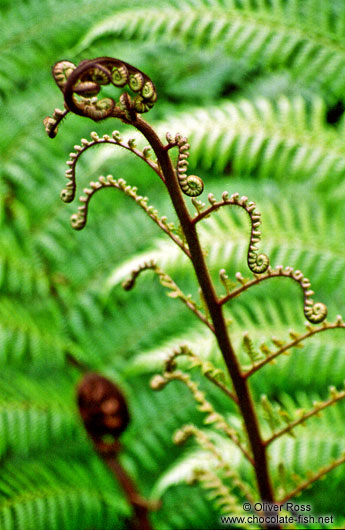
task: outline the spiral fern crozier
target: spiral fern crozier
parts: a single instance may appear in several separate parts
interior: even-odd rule
[[[246,211],[249,216],[251,224],[251,232],[247,255],[247,261],[249,269],[256,274],[262,274],[269,268],[269,259],[267,255],[258,253],[257,243],[259,243],[261,238],[261,233],[258,229],[261,223],[261,214],[255,210],[256,206],[255,202],[251,201],[248,204],[248,197],[244,196],[240,197],[238,193],[233,193],[230,198],[228,192],[224,191],[222,195],[222,201],[217,202],[217,201],[213,194],[208,194],[208,200],[211,206],[199,214],[193,219],[193,223],[196,223],[209,216],[213,212],[226,205],[233,205],[241,207]]]
[[[172,147],[177,145],[179,153],[177,161],[176,172],[181,190],[185,194],[191,197],[199,196],[204,191],[204,184],[201,178],[195,175],[187,175],[189,151],[190,146],[187,139],[177,132],[174,140],[170,133],[166,133],[166,137],[168,141],[168,145]]]
[[[135,113],[145,113],[153,106],[157,98],[155,86],[147,75],[126,62],[110,57],[100,57],[90,60],[83,61],[77,66],[69,61],[60,61],[55,64],[52,71],[55,82],[64,95],[65,115],[70,111],[76,114],[87,117],[95,121],[99,121],[108,117],[115,116],[130,119],[135,119]],[[136,94],[133,99],[126,93],[121,94],[118,102],[109,97],[97,99],[102,86],[110,84],[120,88],[126,85]],[[55,136],[58,123],[56,116],[45,118],[46,133],[51,137]]]

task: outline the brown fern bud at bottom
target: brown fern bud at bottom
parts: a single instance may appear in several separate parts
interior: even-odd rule
[[[93,441],[98,451],[102,453],[116,452],[119,449],[118,438],[127,427],[130,420],[130,416],[125,398],[117,386],[106,378],[95,373],[87,373],[78,385],[77,394],[77,400],[80,414],[87,432]]]

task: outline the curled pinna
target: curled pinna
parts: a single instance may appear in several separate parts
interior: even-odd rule
[[[176,173],[180,188],[183,193],[191,197],[197,197],[204,191],[204,184],[201,178],[195,175],[187,175],[189,151],[190,146],[187,138],[183,137],[180,133],[176,133],[175,138],[168,132],[166,136],[169,148],[176,146],[178,147],[178,156],[176,168]]]
[[[294,270],[291,266],[284,267],[280,265],[275,268],[267,267],[265,273],[260,276],[255,275],[253,280],[248,281],[244,281],[239,272],[236,276],[242,285],[241,287],[230,292],[219,301],[223,304],[230,300],[239,296],[243,292],[265,280],[278,277],[285,277],[290,278],[299,284],[303,291],[304,307],[304,314],[308,321],[313,324],[317,324],[323,322],[327,316],[327,306],[321,302],[315,302],[312,298],[314,292],[311,288],[311,284],[308,278],[304,277],[303,273],[299,270]],[[224,277],[224,272],[223,270],[219,272]]]
[[[57,85],[63,93],[65,110],[63,117],[70,112],[98,121],[111,116],[129,120],[135,119],[135,114],[147,112],[154,104],[157,98],[155,85],[147,75],[126,62],[110,57],[101,57],[83,61],[77,66],[69,61],[59,61],[53,66],[52,74]],[[123,92],[117,101],[109,97],[97,99],[103,85],[111,85],[121,88],[127,85],[136,95],[132,98],[127,92]],[[56,136],[57,127],[62,118],[54,113],[53,117],[46,117],[44,121],[47,134],[52,138]]]
[[[260,241],[261,235],[259,228],[261,224],[261,214],[256,209],[256,204],[252,201],[248,202],[248,197],[244,196],[240,197],[238,193],[234,193],[229,197],[228,192],[224,191],[222,195],[222,200],[218,202],[212,193],[208,195],[208,200],[211,206],[197,215],[192,222],[195,224],[207,217],[213,212],[226,205],[242,207],[246,211],[249,216],[251,224],[251,230],[247,256],[247,261],[249,269],[255,274],[263,274],[269,268],[269,259],[267,255],[259,252],[257,245]]]

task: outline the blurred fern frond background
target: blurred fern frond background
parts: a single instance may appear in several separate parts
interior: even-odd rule
[[[131,511],[119,487],[92,449],[77,415],[74,388],[81,374],[69,360],[71,356],[84,365],[117,381],[128,399],[132,421],[123,438],[123,464],[136,479],[142,495],[163,501],[160,509],[152,515],[153,526],[160,530],[221,528],[219,508],[207,489],[189,482],[193,467],[213,465],[203,451],[191,443],[177,448],[172,441],[174,431],[191,422],[206,430],[249,485],[253,479],[241,455],[210,427],[206,427],[187,390],[176,382],[157,394],[148,387],[151,376],[159,370],[166,354],[181,343],[188,344],[204,359],[222,367],[217,348],[206,328],[178,301],[170,300],[152,274],[143,275],[133,293],[123,292],[121,282],[139,263],[152,258],[187,291],[198,297],[194,277],[185,259],[128,198],[112,190],[94,197],[86,230],[73,232],[68,221],[76,206],[62,204],[58,194],[65,184],[65,162],[74,145],[94,131],[103,134],[119,128],[125,137],[132,132],[116,121],[93,122],[69,115],[54,142],[46,137],[41,120],[61,103],[61,96],[51,76],[51,66],[61,58],[77,62],[102,55],[117,57],[145,71],[157,85],[158,101],[146,118],[161,134],[181,132],[191,143],[191,169],[204,180],[206,193],[238,192],[256,202],[262,214],[263,248],[273,264],[299,268],[311,280],[317,299],[327,304],[330,322],[344,312],[345,274],[345,3],[341,0],[192,0],[159,2],[155,0],[109,0],[105,2],[61,0],[1,0],[1,41],[0,76],[1,123],[0,240],[0,530],[112,530],[125,527]],[[340,389],[344,380],[344,333],[337,331],[318,334],[300,349],[253,376],[253,391],[258,403],[262,394],[289,411],[311,408],[312,403],[326,398],[330,384]],[[228,311],[230,333],[239,352],[244,332],[248,331],[256,347],[274,335],[287,340],[290,330],[304,331],[303,304],[297,287],[288,281],[271,280],[233,302]],[[294,433],[274,443],[270,453],[272,467],[300,477],[342,455],[345,403],[340,402]],[[97,145],[83,156],[78,165],[79,189],[106,173],[125,179],[172,221],[172,209],[160,180],[146,166],[126,153]],[[242,212],[222,211],[204,223],[200,234],[213,275],[224,267],[233,281],[237,271],[247,276],[246,255],[249,228]],[[345,524],[343,504],[345,469],[341,466],[298,498],[298,503],[310,503],[315,514],[334,514],[334,529]],[[240,424],[238,413],[214,387],[192,372],[218,409]],[[284,488],[281,475],[274,474],[274,485]]]

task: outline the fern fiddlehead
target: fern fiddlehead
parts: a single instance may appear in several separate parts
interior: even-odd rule
[[[115,476],[133,509],[133,521],[131,525],[134,528],[141,528],[145,530],[151,530],[151,524],[148,517],[148,511],[153,507],[138,493],[135,483],[120,462],[117,456],[121,449],[119,439],[121,435],[127,428],[131,418],[126,400],[120,389],[110,380],[96,373],[86,373],[78,386],[77,397],[79,411],[85,428],[99,455]]]
[[[59,61],[53,66],[52,70],[52,74],[55,81],[57,85],[63,93],[68,77],[76,67],[73,62],[67,61]],[[65,109],[65,111],[61,111],[60,109],[55,109],[52,117],[48,116],[44,119],[43,123],[44,123],[46,132],[50,138],[54,138],[58,131],[58,125],[62,120],[68,113],[70,109]]]
[[[178,155],[176,171],[180,188],[184,194],[193,197],[199,196],[203,192],[204,184],[201,178],[195,175],[186,175],[189,163],[188,160],[190,146],[187,139],[177,132],[174,140],[170,133],[167,133],[166,137],[168,142],[169,147],[178,146]]]
[[[247,255],[247,261],[249,269],[256,274],[262,274],[269,268],[269,259],[267,255],[258,253],[257,243],[259,243],[261,238],[261,233],[258,229],[261,223],[261,214],[255,210],[256,206],[255,202],[248,202],[248,198],[244,196],[240,198],[238,193],[233,193],[230,198],[226,190],[222,195],[222,201],[218,202],[217,201],[212,193],[208,195],[208,200],[211,206],[201,213],[200,213],[193,219],[193,223],[197,223],[206,217],[207,217],[213,212],[226,205],[233,205],[241,207],[248,213],[251,223],[251,232]]]
[[[124,179],[115,180],[111,174],[106,177],[102,176],[98,177],[98,181],[89,183],[90,188],[84,188],[84,195],[79,198],[82,205],[78,207],[78,212],[71,216],[71,225],[76,230],[81,230],[86,226],[87,220],[89,203],[94,193],[103,188],[116,188],[132,199],[155,223],[161,230],[167,234],[184,253],[186,255],[190,258],[190,253],[179,236],[173,232],[174,225],[168,222],[166,216],[159,217],[158,211],[152,206],[148,204],[148,198],[137,194],[137,188],[129,185],[127,183]]]
[[[220,302],[222,304],[235,297],[240,295],[244,291],[255,285],[267,279],[277,277],[287,277],[292,279],[300,285],[303,291],[304,305],[304,314],[308,321],[314,324],[322,322],[327,317],[327,309],[326,305],[320,302],[314,302],[312,298],[315,292],[311,290],[311,284],[308,278],[305,278],[303,274],[300,270],[295,270],[291,267],[278,266],[274,269],[268,267],[265,275],[246,282],[239,288],[231,292],[223,298]]]
[[[213,323],[214,331],[234,385],[235,396],[242,414],[250,444],[247,449],[242,443],[237,434],[213,408],[188,375],[167,366],[162,376],[156,376],[152,382],[152,387],[158,390],[171,381],[176,380],[185,383],[192,393],[200,410],[208,413],[206,420],[224,432],[241,450],[254,467],[261,497],[269,501],[275,498],[268,469],[265,442],[262,438],[250,392],[247,384],[248,372],[243,376],[228,334],[222,306],[225,300],[219,300],[215,292],[195,226],[202,219],[221,207],[227,205],[237,205],[246,210],[251,222],[251,231],[247,257],[248,265],[254,275],[268,273],[257,280],[272,277],[268,256],[260,254],[256,244],[260,241],[261,233],[258,229],[261,223],[260,214],[255,211],[255,203],[249,202],[247,198],[234,194],[229,198],[227,192],[223,193],[222,202],[217,202],[213,195],[209,195],[208,199],[211,206],[202,212],[203,205],[200,201],[196,203],[198,212],[195,218],[191,218],[180,191],[194,198],[203,191],[203,183],[199,177],[186,175],[188,165],[189,145],[187,139],[178,134],[173,138],[167,134],[168,145],[164,146],[155,131],[135,113],[146,112],[154,104],[156,97],[154,85],[142,72],[116,59],[104,57],[84,62],[73,69],[70,64],[57,67],[57,83],[64,95],[66,110],[97,121],[109,117],[119,117],[123,122],[132,124],[147,138],[157,157],[157,167],[167,187],[181,225],[181,231],[188,245],[188,255],[192,261],[206,305]],[[103,187],[115,187],[122,190],[148,211],[147,199],[136,195],[136,190],[128,185],[121,179],[116,181],[110,177],[101,177],[98,182],[94,183],[84,190],[87,196],[81,198],[83,204],[72,218],[72,226],[78,230],[85,225],[88,203],[94,192]],[[315,304],[311,298],[310,284],[299,271],[285,269],[284,274],[278,272],[277,276],[290,276],[302,286],[304,297],[304,312],[309,321],[313,323],[321,322],[325,318],[327,311],[324,304]],[[102,86],[110,84],[121,87],[126,85],[137,94],[133,100],[126,92],[122,93],[117,104],[112,98],[97,99]],[[177,167],[173,167],[167,150],[174,146],[178,147]],[[47,122],[50,133],[54,133],[53,123]],[[173,284],[165,276],[164,281],[168,287]],[[71,183],[73,171],[66,175]],[[72,158],[69,165],[74,167],[75,163]],[[67,189],[67,199],[71,198]],[[85,148],[89,145],[86,139]],[[183,249],[183,245],[177,243]]]
[[[76,67],[77,66],[73,63],[69,61],[60,61],[56,63],[55,64],[52,69],[52,74],[56,83],[62,91],[63,91],[67,82],[67,80],[69,76]]]
[[[149,159],[149,149],[147,146],[142,152],[135,147],[134,139],[129,139],[127,143],[123,141],[123,139],[118,131],[113,131],[111,137],[106,134],[101,137],[100,138],[96,132],[91,132],[91,141],[84,138],[81,141],[81,145],[74,145],[74,152],[70,152],[70,159],[65,163],[70,167],[66,170],[65,175],[68,180],[67,184],[61,192],[60,196],[63,201],[67,203],[74,201],[76,190],[76,165],[81,155],[88,149],[98,144],[107,144],[119,146],[130,151],[148,164],[157,174],[164,183],[164,178],[158,166],[154,161]]]
[[[43,120],[43,123],[45,127],[45,130],[47,134],[50,138],[55,138],[56,135],[58,131],[58,126],[60,123],[68,113],[69,112],[68,110],[62,111],[61,109],[57,108],[55,108],[52,117],[48,116]]]
[[[52,71],[54,79],[64,96],[65,111],[64,116],[70,111],[76,114],[90,118],[95,121],[99,121],[111,116],[117,116],[128,120],[135,119],[135,113],[144,113],[152,108],[157,98],[155,85],[147,75],[126,62],[110,57],[101,57],[90,60],[83,61],[77,66],[69,61],[60,61],[55,64]],[[118,102],[109,97],[97,99],[102,86],[110,84],[121,88],[127,85],[136,94],[133,99],[125,92],[121,94]],[[53,138],[56,134],[57,125],[61,120],[54,115],[45,119],[46,130],[49,136]]]
[[[100,451],[118,451],[117,439],[127,427],[130,421],[130,416],[127,404],[125,399],[119,388],[109,380],[95,373],[87,373],[79,384],[77,395],[80,414],[85,426],[85,428],[94,443]],[[112,441],[108,443],[103,441],[104,435],[108,435],[112,437]]]
[[[139,113],[147,112],[154,104],[157,98],[155,87],[150,78],[145,74],[129,64],[110,57],[102,57],[80,63],[78,67],[70,71],[63,89],[66,105],[73,112],[80,115],[89,117],[95,121],[111,116],[116,104],[112,98],[105,98],[101,100],[87,99],[78,100],[74,94],[81,96],[84,94],[94,96],[100,91],[100,85],[112,84],[118,87],[122,87],[127,84],[137,94],[133,100],[128,96],[125,106],[130,108]],[[120,102],[118,106],[121,110],[124,102],[120,95]]]
[[[108,187],[112,187],[120,190],[124,192],[133,199],[149,213],[152,218],[158,220],[157,213],[147,205],[147,198],[137,195],[137,188],[129,186],[124,179],[115,180],[110,174],[106,177],[102,176],[99,177],[98,181],[89,183],[90,188],[84,188],[84,195],[80,197],[80,202],[84,203],[78,207],[78,213],[71,215],[71,226],[76,230],[81,230],[86,226],[89,202],[92,196],[99,190]]]

